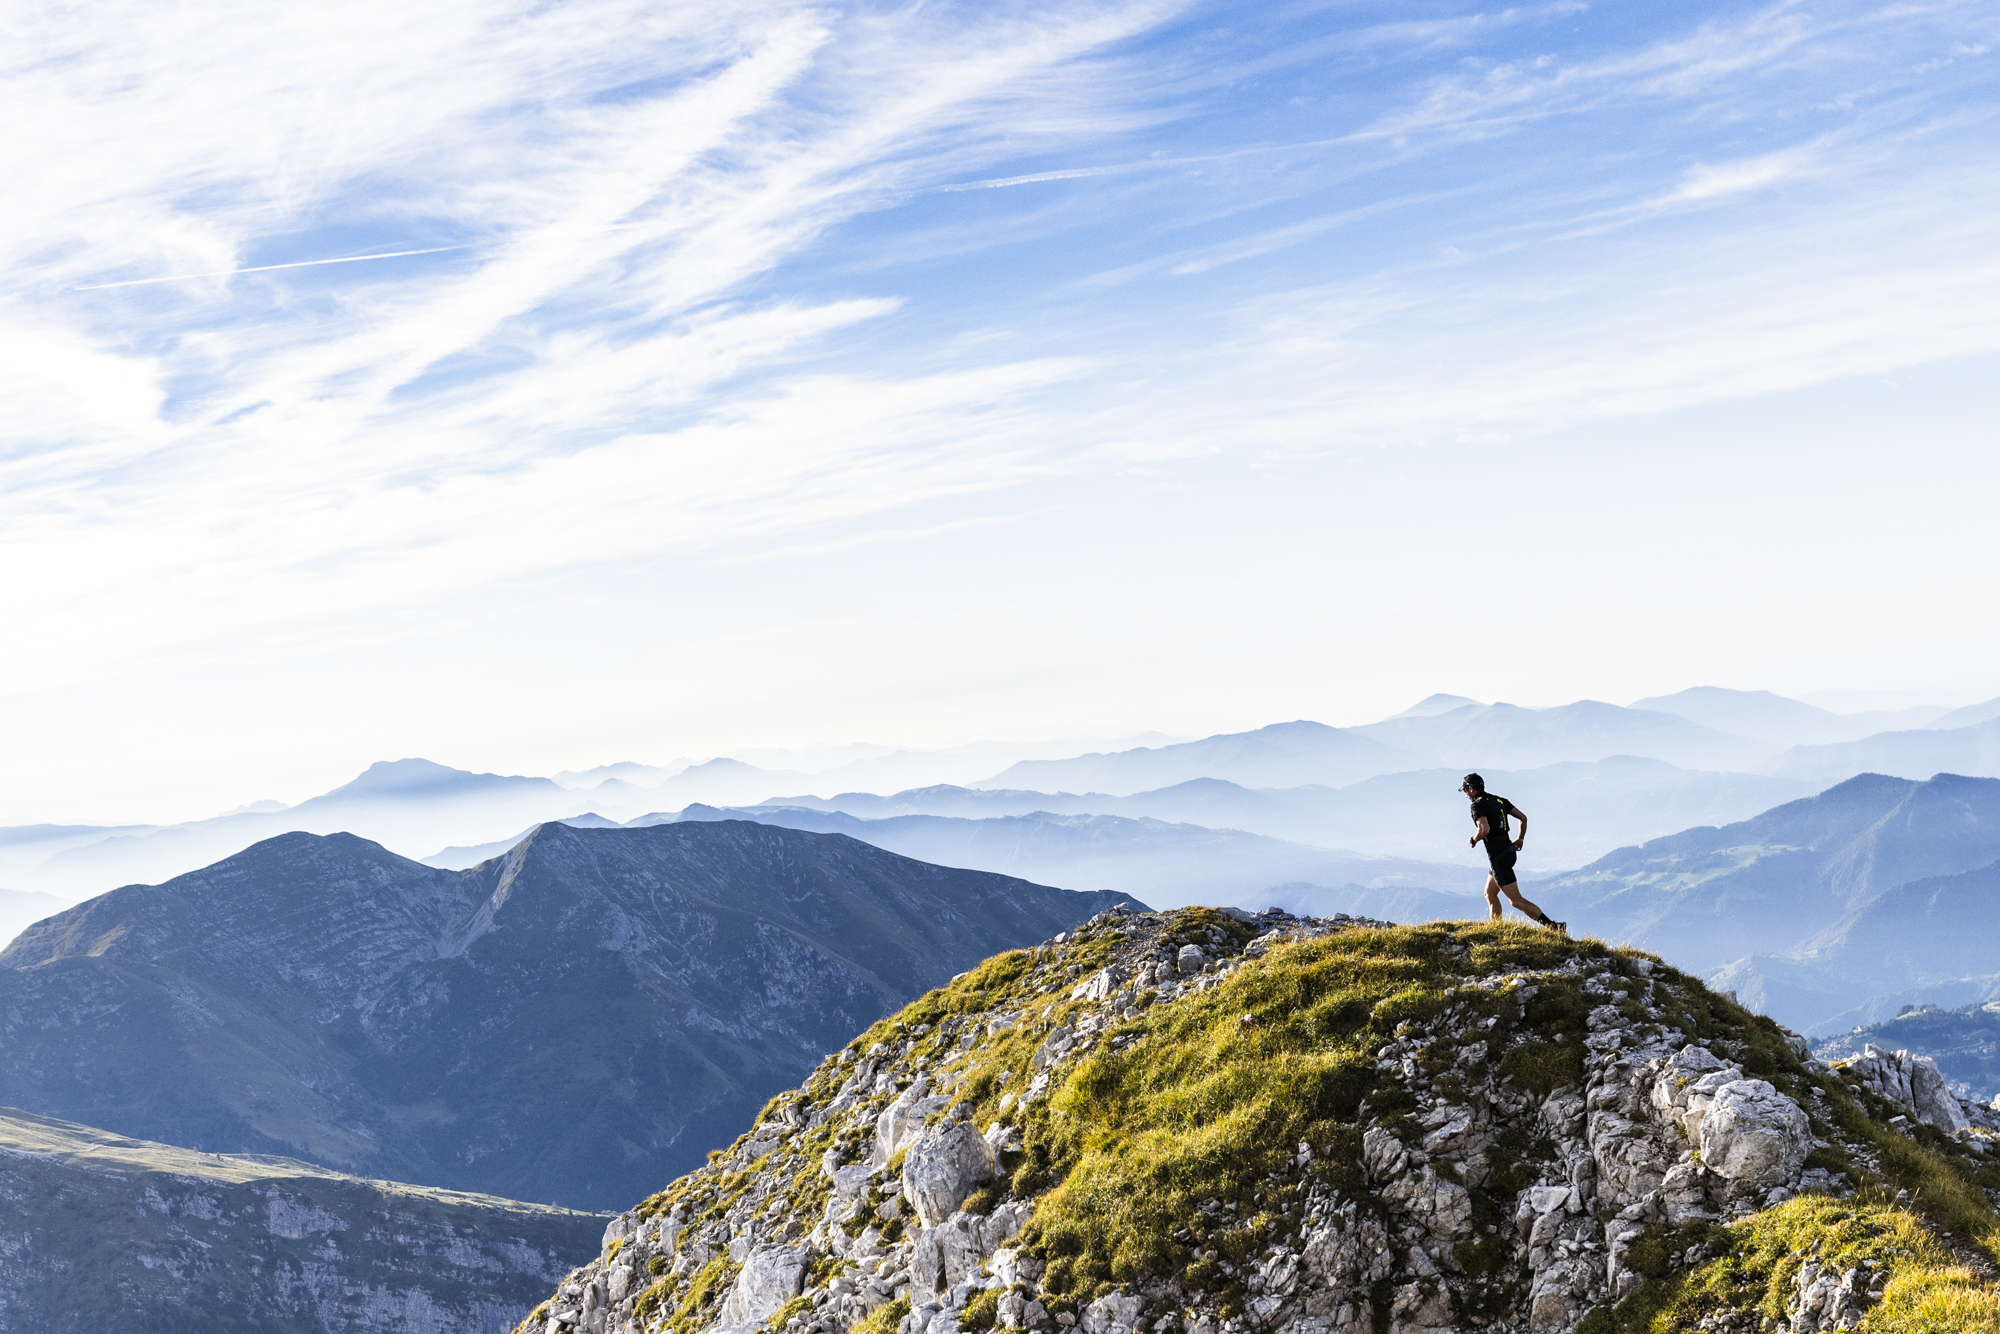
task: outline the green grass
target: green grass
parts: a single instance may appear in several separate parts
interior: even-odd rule
[[[1316,1146],[1315,1172],[1367,1200],[1358,1164],[1362,1107],[1377,1092],[1376,1050],[1402,1027],[1456,1008],[1465,1027],[1489,1017],[1497,1023],[1478,1038],[1503,1035],[1519,1013],[1512,994],[1457,989],[1463,966],[1446,945],[1474,941],[1493,957],[1547,953],[1533,928],[1504,925],[1355,931],[1276,947],[1213,990],[1191,996],[1124,1027],[1137,1039],[1118,1050],[1102,1044],[1021,1119],[1026,1151],[1016,1185],[1049,1183],[1022,1242],[1049,1264],[1043,1282],[1051,1292],[1084,1297],[1147,1274],[1178,1274],[1188,1287],[1215,1290],[1216,1274],[1194,1252],[1213,1247],[1234,1262],[1297,1226],[1283,1215],[1280,1197],[1241,1211],[1246,1220],[1183,1243],[1174,1237],[1210,1198],[1250,1205],[1303,1141]],[[1397,1098],[1373,1098],[1370,1112],[1396,1111]],[[1566,941],[1558,950],[1603,952],[1603,946]]]
[[[1889,1203],[1881,1192],[1869,1192],[1847,1202],[1823,1196],[1802,1196],[1729,1227],[1709,1227],[1698,1239],[1723,1248],[1724,1253],[1677,1274],[1665,1273],[1665,1254],[1689,1242],[1694,1235],[1648,1230],[1660,1263],[1655,1280],[1616,1306],[1597,1310],[1578,1326],[1577,1334],[1680,1334],[1701,1329],[1703,1319],[1724,1312],[1746,1312],[1782,1321],[1799,1271],[1809,1258],[1837,1272],[1872,1261],[1888,1278],[1881,1304],[1869,1310],[1860,1328],[1873,1334],[2000,1334],[2000,1288],[1984,1283],[1926,1228],[1917,1212]],[[1634,1246],[1634,1261],[1651,1259]]]
[[[907,1298],[901,1298],[886,1304],[869,1313],[852,1327],[849,1334],[895,1334],[903,1317],[909,1314],[911,1304]]]
[[[977,1334],[984,1334],[997,1324],[997,1307],[1001,1292],[994,1289],[986,1289],[974,1295],[966,1304],[959,1316],[959,1322],[961,1329]]]

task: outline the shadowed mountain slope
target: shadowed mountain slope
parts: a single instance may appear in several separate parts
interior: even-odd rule
[[[121,888],[34,926],[0,956],[0,1102],[197,1149],[297,1155],[346,1171],[591,1208],[623,1199],[634,1180],[700,1162],[702,1147],[859,1027],[996,949],[1044,937],[1123,897],[1077,894],[1000,876],[927,865],[848,839],[734,821],[627,830],[542,826],[505,856],[459,873],[429,868],[350,835],[287,834],[164,885]]]
[[[1738,961],[1719,985],[1745,986],[1752,963],[1775,981],[1770,989],[1743,993],[1788,1023],[1811,1025],[1924,966],[2000,973],[2000,939],[1990,929],[1994,877],[1980,870],[2000,858],[2000,780],[1943,774],[1923,782],[1869,774],[1723,828],[1697,828],[1613,853],[1580,870],[1529,886],[1527,891],[1555,913],[1609,939],[1629,939],[1674,955],[1706,973]],[[1830,1012],[1804,994],[1814,990],[1845,996]],[[1745,958],[1784,955],[1788,962]],[[1942,876],[1956,881],[1911,885]]]
[[[71,906],[71,901],[43,893],[8,890],[0,890],[0,949],[27,926]]]
[[[1793,1016],[1812,1033],[1830,1032],[1858,1009],[1861,1018],[1880,1018],[1934,988],[1964,987],[1977,997],[1994,994],[2000,951],[2000,863],[1966,873],[1913,880],[1877,894],[1810,939],[1779,955],[1758,954],[1736,961],[1714,979],[1765,1012]]]
[[[602,1216],[490,1197],[345,1176],[292,1159],[205,1154],[0,1107],[0,1334],[98,1334],[110,1330],[170,1334],[410,1334],[417,1329],[492,1334],[511,1328],[523,1308],[573,1265],[595,1253],[604,1225]]]

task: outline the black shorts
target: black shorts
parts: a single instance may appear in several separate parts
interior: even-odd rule
[[[1514,869],[1518,854],[1510,843],[1497,843],[1489,841],[1486,846],[1492,874],[1497,884],[1503,887],[1517,884],[1517,877]]]

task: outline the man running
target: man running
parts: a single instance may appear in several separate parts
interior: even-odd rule
[[[1491,870],[1485,889],[1493,921],[1500,921],[1504,915],[1500,896],[1504,893],[1514,906],[1539,924],[1566,935],[1566,923],[1550,920],[1539,907],[1519,894],[1515,865],[1517,853],[1524,847],[1528,817],[1505,798],[1487,794],[1482,775],[1471,773],[1465,776],[1460,789],[1469,799],[1477,833],[1469,841],[1469,847],[1485,841]],[[1521,837],[1509,841],[1509,815],[1521,821]]]

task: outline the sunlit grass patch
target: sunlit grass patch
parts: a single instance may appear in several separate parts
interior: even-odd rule
[[[1023,1240],[1050,1262],[1045,1282],[1052,1291],[1084,1296],[1144,1274],[1179,1273],[1190,1288],[1213,1280],[1196,1256],[1205,1238],[1174,1239],[1207,1200],[1234,1202],[1242,1221],[1216,1230],[1248,1234],[1286,1226],[1255,1203],[1272,1173],[1287,1164],[1301,1142],[1315,1147],[1314,1171],[1361,1193],[1358,1122],[1364,1101],[1377,1088],[1376,1049],[1402,1029],[1455,1008],[1470,1034],[1494,1033],[1482,1020],[1512,1021],[1515,1001],[1506,994],[1464,988],[1463,945],[1490,946],[1503,955],[1530,932],[1513,926],[1364,929],[1275,946],[1212,990],[1191,996],[1131,1027],[1137,1039],[1118,1050],[1099,1049],[1083,1059],[1047,1100],[1024,1115],[1028,1184],[1051,1183]],[[1566,951],[1590,947],[1558,940],[1534,949],[1534,957],[1560,963]]]
[[[1796,1277],[1809,1260],[1838,1275],[1856,1267],[1874,1276],[1882,1300],[1867,1312],[1860,1329],[1885,1334],[2000,1334],[2000,1289],[1965,1267],[1914,1211],[1887,1202],[1875,1191],[1846,1201],[1818,1195],[1802,1196],[1726,1228],[1705,1228],[1705,1236],[1721,1239],[1728,1252],[1675,1275],[1664,1274],[1616,1306],[1596,1311],[1579,1326],[1577,1334],[1678,1334],[1703,1328],[1703,1321],[1723,1312],[1750,1312],[1763,1319],[1789,1324],[1787,1307],[1796,1294]],[[1668,1249],[1686,1239],[1673,1236]]]

